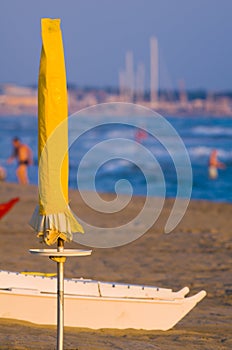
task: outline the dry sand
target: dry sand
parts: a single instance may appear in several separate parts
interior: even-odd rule
[[[232,282],[231,275],[232,253],[231,231],[232,215],[232,204],[212,203],[205,201],[191,201],[187,211],[181,222],[170,235],[163,235],[163,227],[172,206],[172,200],[167,200],[159,220],[144,236],[132,243],[122,247],[107,249],[94,249],[91,257],[75,259],[68,259],[65,268],[66,277],[83,277],[103,280],[147,284],[170,288],[177,290],[185,286],[189,286],[192,294],[204,288],[209,295],[201,302],[177,325],[172,330],[164,332],[157,331],[113,330],[65,329],[65,349],[94,350],[123,349],[147,349],[174,350],[185,349],[189,350],[232,349]],[[19,195],[20,200],[0,222],[1,246],[1,269],[12,271],[34,271],[55,272],[56,268],[55,263],[45,258],[31,256],[27,251],[31,248],[42,248],[28,222],[37,203],[37,187],[29,185],[21,187],[16,184],[0,183],[0,203]],[[54,326],[48,328],[12,320],[0,319],[0,349],[56,349],[56,330]],[[117,216],[110,216],[98,215],[86,207],[76,191],[71,191],[72,206],[78,209],[80,216],[100,225],[110,226],[112,220],[114,225],[136,214],[144,201],[143,197],[138,197],[123,211]],[[76,244],[71,243],[67,247],[84,248]],[[107,194],[107,199],[113,198]]]

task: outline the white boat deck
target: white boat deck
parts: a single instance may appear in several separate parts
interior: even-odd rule
[[[173,299],[183,298],[189,291],[188,287],[183,288],[178,292],[174,292],[170,289],[143,285],[128,284],[111,282],[102,282],[90,279],[76,278],[64,279],[64,287],[65,295],[74,295],[83,296],[119,298],[154,299],[164,298]],[[12,290],[16,291],[29,290],[39,293],[57,293],[57,277],[52,277],[42,276],[25,272],[23,273],[3,271],[0,271],[0,290]]]

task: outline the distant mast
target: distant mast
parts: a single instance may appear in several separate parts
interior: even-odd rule
[[[185,82],[182,78],[182,80],[179,80],[179,98],[181,105],[185,105],[184,106],[188,103],[188,99],[185,87]]]
[[[126,81],[127,97],[129,102],[133,102],[134,92],[134,70],[133,65],[134,67],[133,60],[133,53],[130,51],[129,50],[126,54],[126,63],[125,61],[126,67]]]
[[[145,86],[145,68],[144,64],[140,62],[138,65],[136,73],[136,101],[138,101],[143,102],[144,98]]]
[[[156,37],[151,37],[150,42],[150,98],[151,106],[152,106],[158,102],[158,98],[159,80],[159,71],[158,52],[158,43]]]
[[[120,70],[119,73],[119,87],[120,101],[125,101],[126,99],[126,81],[125,72],[124,70]]]

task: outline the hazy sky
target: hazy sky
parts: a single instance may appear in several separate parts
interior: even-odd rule
[[[135,63],[144,62],[146,69],[146,83],[149,84],[149,39],[153,34],[158,39],[160,51],[160,86],[173,88],[177,87],[179,79],[184,79],[187,88],[205,88],[213,90],[232,89],[232,0],[33,0],[0,0],[0,83],[9,82],[20,84],[33,84],[37,82],[41,44],[40,27],[40,17],[61,18],[61,23],[66,61],[67,77],[68,81],[80,85],[90,85],[101,86],[105,85],[118,86],[118,70],[124,67],[125,55],[127,50],[133,50]]]

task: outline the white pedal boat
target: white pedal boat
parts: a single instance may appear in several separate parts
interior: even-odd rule
[[[201,291],[192,297],[186,297],[190,289],[186,287],[175,293],[170,289],[139,285],[104,282],[79,278],[81,279],[64,279],[64,325],[71,327],[85,327],[93,329],[108,328],[124,329],[128,328],[150,330],[168,330],[174,326],[206,296],[206,291]],[[53,325],[57,325],[57,277],[49,277],[28,273],[19,273],[4,271],[0,271],[0,318],[5,318],[21,320],[31,322],[36,324]]]

